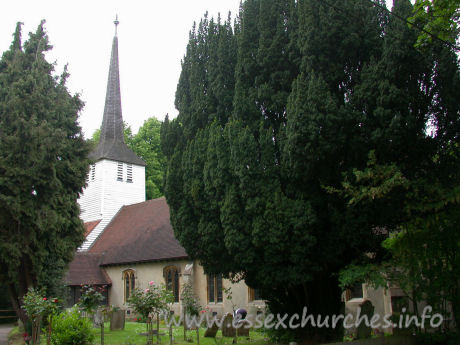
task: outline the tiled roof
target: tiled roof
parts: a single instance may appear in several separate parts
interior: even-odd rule
[[[116,265],[123,264],[187,258],[185,250],[174,236],[169,216],[169,208],[164,197],[140,203],[122,207],[118,213],[107,226],[102,234],[90,249],[90,253],[104,253],[101,265]]]
[[[101,220],[95,220],[97,221],[92,221],[84,223],[85,231],[85,235],[84,233],[85,238],[89,235],[94,228],[99,224]]]
[[[70,263],[66,278],[67,285],[71,285],[72,286],[84,284],[101,285],[111,285],[111,279],[102,267],[100,266],[103,256],[102,254],[98,254],[83,252],[77,252],[73,261]]]

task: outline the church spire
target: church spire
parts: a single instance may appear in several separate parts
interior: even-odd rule
[[[118,44],[117,27],[119,23],[117,16],[114,22],[115,26],[115,34],[113,39],[111,56],[104,111],[99,144],[95,150],[90,154],[90,158],[94,160],[99,160],[104,158],[123,162],[141,165],[145,165],[145,162],[141,159],[128,147],[124,141],[124,133],[122,113],[121,102],[118,51]]]
[[[118,42],[118,38],[116,32],[113,40],[111,57],[107,87],[105,105],[102,128],[101,129],[101,139],[115,139],[124,142],[123,129],[123,123],[121,105],[120,83],[119,76]],[[119,23],[116,19],[114,23]]]

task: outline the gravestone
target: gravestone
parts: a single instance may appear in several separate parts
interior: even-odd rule
[[[236,331],[232,324],[233,320],[233,318],[232,314],[228,313],[227,313],[224,318],[224,320],[222,324],[222,336],[225,337],[233,337],[236,335]]]
[[[204,337],[208,337],[215,338],[218,330],[219,329],[216,323],[214,323],[213,322],[212,327],[206,329],[204,336]]]
[[[240,337],[249,337],[249,327],[246,326],[250,324],[249,323],[247,320],[242,320],[238,322],[239,328],[237,328],[237,335]]]
[[[371,327],[366,325],[366,323],[363,318],[363,320],[359,325],[357,329],[357,338],[360,339],[370,338],[371,336],[372,329]],[[372,304],[369,300],[367,300],[362,303],[358,306],[362,309],[361,310],[360,316],[366,315],[369,322],[374,314],[374,308]]]
[[[93,327],[96,328],[100,327],[104,322],[104,316],[101,310],[99,309],[94,313],[93,318]]]
[[[111,331],[116,330],[124,330],[125,326],[125,311],[123,310],[114,310],[116,311],[112,311],[110,319],[110,329]]]

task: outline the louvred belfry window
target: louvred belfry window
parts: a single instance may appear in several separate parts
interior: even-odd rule
[[[93,164],[91,166],[91,180],[94,181],[95,179],[96,166],[97,165]]]
[[[127,166],[127,182],[131,183],[132,181],[133,183],[133,171],[132,166],[133,165],[129,164]]]
[[[117,181],[123,181],[123,164],[122,162],[118,162],[117,165]]]

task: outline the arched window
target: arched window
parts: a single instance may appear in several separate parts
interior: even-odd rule
[[[207,289],[208,303],[220,303],[223,301],[223,297],[222,293],[223,289],[222,282],[222,275],[210,275],[212,276],[207,276]]]
[[[177,267],[173,266],[169,266],[164,268],[164,278],[165,276],[166,286],[167,290],[172,291],[172,292],[174,296],[174,302],[179,302],[179,275]]]
[[[124,291],[124,302],[126,303],[131,294],[135,288],[135,274],[134,270],[130,269],[123,271]]]

